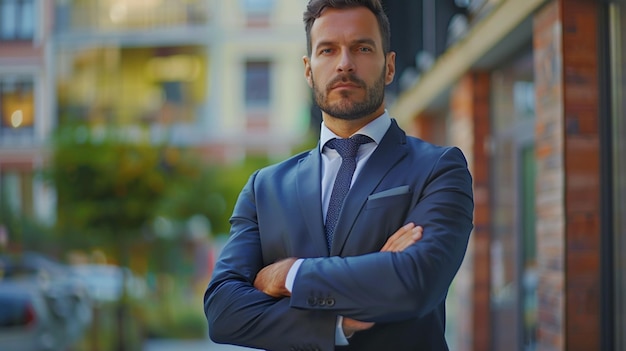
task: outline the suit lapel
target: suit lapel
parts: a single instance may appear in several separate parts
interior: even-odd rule
[[[389,170],[407,154],[406,141],[406,135],[398,126],[394,119],[392,124],[380,143],[363,168],[348,194],[338,221],[336,227],[331,250],[331,255],[337,255],[341,252],[356,218],[360,212],[368,198]]]
[[[321,193],[321,155],[318,147],[312,150],[308,156],[299,161],[298,166],[296,180],[296,186],[297,196],[301,207],[302,215],[306,224],[308,235],[310,235],[315,250],[321,256],[328,256],[328,250],[324,233],[324,226],[322,214]]]

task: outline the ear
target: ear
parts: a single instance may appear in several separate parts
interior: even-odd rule
[[[313,88],[312,75],[311,69],[310,58],[307,56],[303,56],[304,70],[304,74],[307,82],[310,88]]]
[[[396,53],[392,51],[391,51],[386,54],[386,67],[385,84],[388,85],[393,81],[395,74],[395,61]]]

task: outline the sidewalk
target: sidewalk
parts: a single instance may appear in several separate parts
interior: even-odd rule
[[[144,344],[143,351],[245,351],[258,350],[256,349],[227,345],[216,344],[208,339],[204,340],[170,340],[155,339],[151,340],[147,340]]]

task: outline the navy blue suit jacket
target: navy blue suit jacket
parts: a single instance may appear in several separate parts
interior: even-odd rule
[[[408,137],[393,120],[391,126],[355,181],[345,201],[335,232],[330,253],[326,246],[321,200],[321,158],[319,147],[258,171],[252,175],[240,194],[231,219],[231,235],[216,264],[204,301],[210,336],[214,341],[277,351],[284,350],[448,350],[445,339],[445,300],[449,286],[463,259],[472,227],[473,209],[472,181],[463,153],[456,147],[438,147],[413,137]],[[254,276],[265,266],[286,257],[308,258],[299,269],[291,297],[275,299],[253,288]],[[400,253],[379,252],[390,235],[409,221],[424,227],[423,239]],[[376,323],[371,329],[356,333],[347,347],[335,347],[335,323],[338,315]]]

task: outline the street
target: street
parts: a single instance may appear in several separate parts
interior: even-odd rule
[[[243,351],[258,350],[256,349],[227,345],[215,344],[207,338],[206,340],[161,340],[157,339],[149,340],[144,343],[143,351]]]

